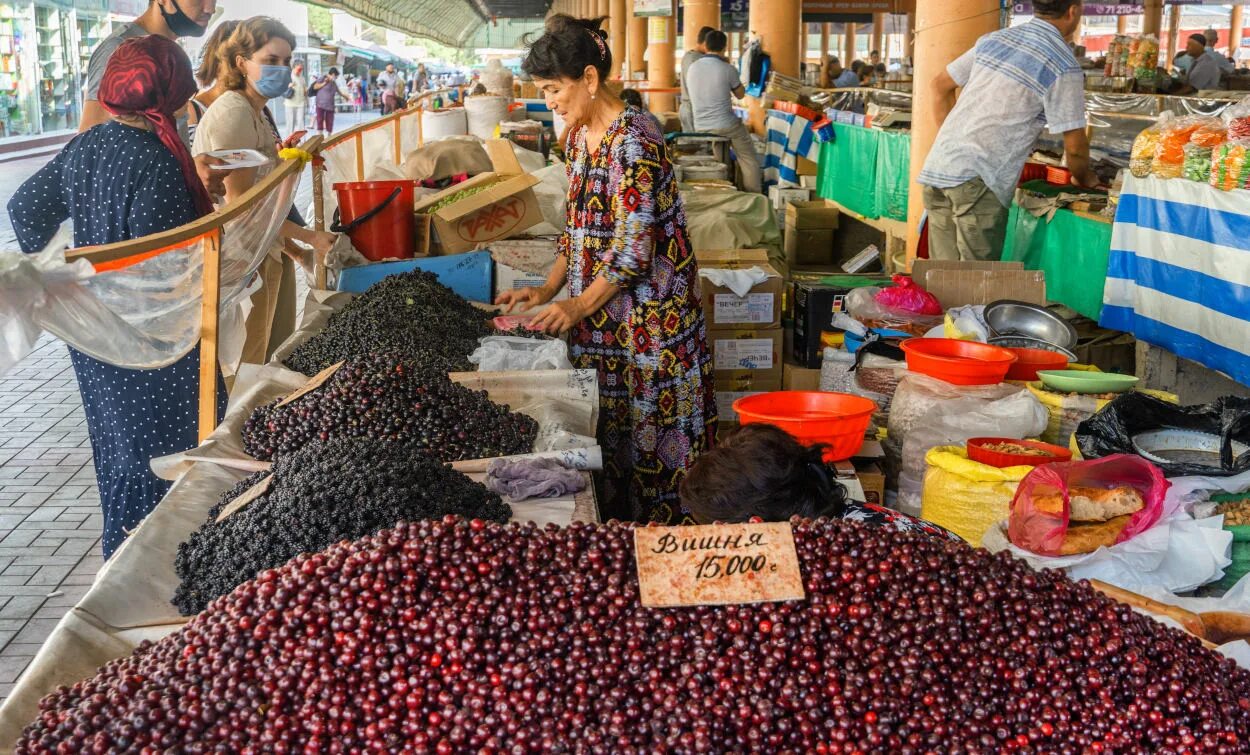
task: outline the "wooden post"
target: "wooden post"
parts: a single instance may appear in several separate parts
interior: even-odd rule
[[[1164,0],[1144,0],[1143,24],[1142,31],[1143,34],[1152,35],[1159,39],[1162,35],[1162,29]],[[1166,61],[1169,66],[1171,61]]]
[[[820,37],[820,63],[823,66],[829,54],[830,31],[831,27],[831,23],[822,23]]]
[[[1116,29],[1116,35],[1124,35],[1128,33],[1128,16],[1124,15],[1117,16]]]
[[[629,7],[630,3],[625,0],[610,0],[610,19],[609,24],[610,40],[610,49],[615,69],[613,74],[623,79],[629,78],[626,66],[627,54],[627,31],[629,19]]]
[[[675,1],[671,4],[672,12],[670,16],[653,16],[648,18],[648,51],[647,70],[648,88],[653,90],[658,89],[672,88],[676,80],[676,75],[674,51],[676,38],[676,8]],[[649,109],[654,113],[670,112],[677,108],[674,94],[651,91],[648,98]]]
[[[1230,14],[1230,27],[1228,43],[1228,56],[1234,59],[1234,61],[1239,61],[1239,52],[1243,38],[1244,22],[1244,6],[1240,5],[1233,5]]]
[[[884,45],[884,36],[887,14],[883,12],[878,12],[873,14],[873,27],[870,50],[876,50],[881,53],[882,61],[885,62],[888,58],[888,51]]]
[[[906,31],[904,37],[904,55],[907,60],[908,64],[914,66],[916,18],[916,13],[907,13],[907,17]]]
[[[1170,8],[1168,24],[1168,40],[1166,48],[1165,68],[1170,67],[1172,62],[1177,56],[1179,49],[1180,23],[1181,21],[1181,6],[1173,5]]]
[[[849,69],[852,63],[856,58],[856,46],[857,24],[848,22],[844,24],[844,52],[843,66]]]
[[[628,57],[628,67],[626,71],[626,79],[634,79],[637,72],[645,73],[648,65],[644,59],[648,43],[647,37],[648,33],[648,25],[646,16],[638,16],[631,13],[628,23],[627,35]]]
[[[199,442],[204,442],[217,426],[217,386],[219,320],[218,311],[220,300],[220,254],[221,230],[217,229],[201,242],[203,250],[201,319],[198,414]]]
[[[355,157],[356,169],[356,181],[365,181],[364,166],[363,139],[362,133],[357,132],[354,136]]]
[[[393,116],[393,123],[394,159],[396,166],[402,165],[403,161],[401,122],[400,114]]]

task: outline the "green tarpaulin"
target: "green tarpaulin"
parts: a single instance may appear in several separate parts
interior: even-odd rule
[[[1102,308],[1111,239],[1112,225],[1078,215],[1066,209],[1057,210],[1050,221],[1036,217],[1014,204],[1010,212],[1003,259],[1009,261],[1021,261],[1027,269],[1042,270],[1046,273],[1047,298],[1062,304],[1098,322]]]
[[[819,161],[818,196],[836,201],[851,211],[870,218],[887,218],[906,221],[910,182],[910,135],[904,132],[886,131],[845,124],[834,124],[835,140],[822,144]]]

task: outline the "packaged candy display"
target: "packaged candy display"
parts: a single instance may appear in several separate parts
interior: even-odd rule
[[[1247,142],[1241,142],[1229,141],[1215,149],[1211,169],[1209,184],[1224,191],[1245,188],[1250,177],[1250,165],[1247,160]]]
[[[1192,181],[1205,183],[1210,181],[1213,149],[1192,142],[1184,147],[1184,158],[1182,174],[1185,179]]]
[[[1152,81],[1156,78],[1160,46],[1157,38],[1151,35],[1134,38],[1130,43],[1127,58],[1127,73],[1121,75],[1128,75],[1140,82]]]
[[[1104,75],[1108,77],[1124,77],[1129,75],[1129,60],[1132,38],[1126,35],[1116,35],[1111,42],[1107,54]]]
[[[1212,121],[1195,130],[1190,138],[1190,143],[1204,147],[1213,148],[1219,146],[1228,140],[1228,130],[1225,124],[1219,121]]]
[[[1181,177],[1185,156],[1184,148],[1190,141],[1192,134],[1204,125],[1208,125],[1211,119],[1186,117],[1174,120],[1163,129],[1155,153],[1151,171],[1157,177],[1169,179]]]
[[[1143,130],[1135,140],[1130,153],[1130,171],[1136,178],[1143,178],[1150,175],[1155,155],[1158,149],[1160,139],[1163,131],[1171,119],[1171,113],[1165,112],[1156,123]]]

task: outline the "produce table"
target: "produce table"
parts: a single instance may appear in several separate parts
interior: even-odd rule
[[[1023,262],[1026,269],[1044,271],[1046,275],[1047,298],[1062,304],[1097,322],[1101,314],[1112,229],[1110,222],[1074,212],[1066,208],[1057,210],[1051,219],[1038,218],[1014,203],[1009,216],[1003,260]],[[1022,188],[1029,190],[1048,189],[1054,191],[1059,189],[1042,182],[1028,182]]]
[[[766,121],[767,141],[767,151],[763,163],[763,183],[791,187],[799,185],[798,158],[802,157],[814,162],[819,159],[820,147],[811,128],[812,122],[800,116],[776,110],[769,110]]]
[[[1224,192],[1207,185],[1183,180],[1126,178],[1113,228],[1101,325],[1126,331],[1145,341],[1219,371],[1246,385],[1250,383],[1250,193],[1243,190]]]
[[[820,197],[833,200],[859,215],[872,219],[883,218],[906,222],[910,188],[910,134],[906,132],[867,128],[850,124],[834,123],[833,127],[835,139],[820,145],[817,190]]]

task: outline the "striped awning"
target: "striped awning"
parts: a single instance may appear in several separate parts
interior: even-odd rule
[[[477,0],[306,0],[312,4],[328,8],[344,10],[366,21],[415,36],[427,37],[444,44],[455,47],[462,47],[487,20],[487,14]]]

